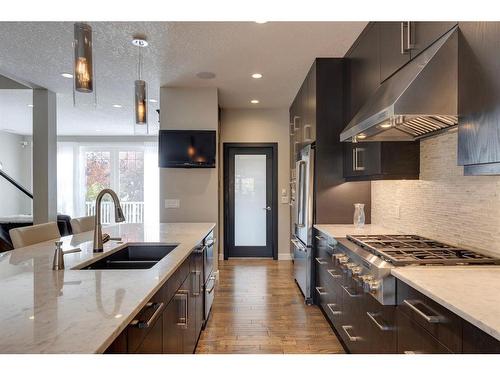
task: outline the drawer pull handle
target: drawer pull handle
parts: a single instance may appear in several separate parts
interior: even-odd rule
[[[215,288],[215,285],[216,277],[217,276],[213,275],[209,277],[209,281],[213,281],[213,283],[211,287],[211,288],[206,291],[209,294],[211,294]]]
[[[335,274],[334,271],[336,271],[332,269],[328,269],[327,271],[333,279],[334,278],[341,278],[342,276],[343,275]]]
[[[350,291],[346,288],[348,287],[343,286],[342,287],[344,290],[349,296],[350,297],[354,298],[355,297],[359,297],[359,295],[358,294],[354,294],[350,293]]]
[[[317,262],[321,265],[327,264],[329,262],[323,261],[321,258],[317,257],[315,258],[316,262]]]
[[[338,310],[333,310],[333,308],[337,306],[337,304],[331,303],[329,304],[327,304],[328,309],[330,310],[333,315],[340,315],[342,312]]]
[[[322,241],[325,239],[321,236],[315,236],[315,237],[318,241]]]
[[[314,289],[316,289],[319,295],[326,295],[329,293],[322,290],[325,288],[321,287],[317,287]]]
[[[335,250],[336,249],[336,245],[334,244],[327,244],[327,247],[331,249],[331,250]]]
[[[350,325],[343,325],[342,328],[344,332],[345,332],[348,337],[349,341],[354,342],[359,341],[360,339],[360,337],[356,336],[351,336],[351,335],[348,330],[352,329],[353,327]]]
[[[402,302],[423,318],[429,323],[439,323],[443,321],[442,317],[438,315],[431,315],[431,316],[426,314],[420,310],[410,301],[406,299]]]
[[[156,310],[147,322],[145,322],[137,320],[133,320],[130,324],[132,326],[136,327],[140,329],[145,329],[151,327],[153,323],[156,319],[158,315],[162,312],[164,304],[163,302],[159,303],[153,303],[149,302],[146,306],[147,307],[156,307]]]
[[[367,312],[367,314],[370,319],[380,330],[385,331],[392,330],[392,328],[391,327],[384,324],[379,323],[376,319],[376,313]]]

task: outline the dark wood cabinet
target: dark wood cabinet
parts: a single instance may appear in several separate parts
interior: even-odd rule
[[[196,251],[199,247],[198,245],[189,256],[144,307],[128,326],[114,341],[104,353],[129,353],[152,354],[162,353],[167,354],[190,354],[194,353],[198,339],[202,329],[204,316],[204,295],[202,287],[203,261],[202,255]],[[213,236],[212,232],[207,237]]]
[[[369,142],[347,143],[344,146],[344,176],[347,181],[376,180],[381,179],[419,179],[420,144],[417,140],[412,142]]]
[[[353,203],[360,202],[365,203],[366,217],[370,218],[370,183],[345,184],[343,173],[343,145],[340,141],[340,134],[344,127],[350,109],[349,92],[349,63],[346,59],[338,58],[317,58],[313,63],[290,108],[290,129],[294,131],[290,135],[290,146],[292,147],[290,155],[291,178],[294,185],[295,165],[298,151],[306,144],[312,143],[315,151],[314,196],[314,222],[345,223],[352,223]],[[291,199],[291,228],[293,233],[293,219],[295,215],[294,200]],[[338,185],[343,185],[342,189],[336,189]],[[292,198],[294,194],[292,185]]]
[[[414,321],[402,313],[398,312],[397,327],[398,353],[403,354],[447,354],[451,353],[447,348]]]
[[[476,327],[469,323],[464,320],[462,331],[463,336],[462,343],[462,352],[465,354],[500,354],[500,341]]]
[[[450,21],[446,22],[442,21],[437,22],[435,21],[420,21],[416,22],[410,22],[410,36],[412,45],[411,50],[411,59],[415,58],[419,53],[423,51],[458,24],[456,21]]]
[[[458,142],[458,164],[465,166],[464,170],[465,174],[473,175],[490,174],[500,174],[500,74],[500,60],[498,56],[498,49],[494,47],[500,45],[500,22],[460,22],[458,78],[458,103],[459,111]]]
[[[346,119],[350,120],[356,114],[371,94],[379,87],[380,81],[379,40],[379,27],[378,23],[370,23],[363,31],[351,49],[346,55],[350,63],[350,112]]]
[[[379,47],[380,69],[380,82],[384,81],[409,62],[411,58],[410,50],[408,47],[407,40],[409,22],[378,22],[379,34],[379,39],[378,43]]]

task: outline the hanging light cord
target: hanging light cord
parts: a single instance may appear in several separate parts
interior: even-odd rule
[[[139,48],[139,52],[138,67],[138,79],[141,80],[142,80],[142,66],[143,62],[142,61],[142,48]]]

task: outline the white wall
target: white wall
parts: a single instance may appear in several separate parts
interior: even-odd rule
[[[463,176],[463,167],[457,165],[457,131],[421,141],[420,152],[420,180],[413,181],[372,181],[372,223],[379,224],[408,233],[415,233],[454,245],[494,252],[500,256],[500,176]]]
[[[216,168],[198,169],[166,168],[160,168],[160,222],[218,222],[218,164]],[[160,92],[160,129],[218,130],[218,94],[216,88],[173,88],[161,87]],[[180,208],[165,208],[165,199],[178,199],[180,203]]]
[[[288,131],[289,121],[289,115],[287,107],[282,109],[223,109],[221,119],[221,142],[243,142],[278,143],[278,199],[280,202],[281,190],[286,189],[289,197],[289,135]],[[289,243],[290,233],[289,226],[290,214],[289,205],[278,202],[278,249],[279,259],[290,259]],[[222,204],[223,200],[223,181],[221,177],[219,187],[221,204],[219,221],[221,229],[223,226],[223,208]],[[221,171],[224,166],[220,165]],[[222,243],[222,234],[220,241]]]
[[[22,142],[26,141],[24,136],[0,131],[0,161],[3,166],[3,170],[31,192],[31,146],[29,143],[26,147],[22,147]],[[0,206],[0,216],[5,216],[23,214],[31,214],[31,199],[29,198],[8,182],[0,177],[0,195],[2,198],[2,203]]]

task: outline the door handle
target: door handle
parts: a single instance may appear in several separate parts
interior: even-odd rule
[[[271,207],[269,206],[265,207],[261,209],[268,211],[271,211]]]
[[[406,299],[402,302],[406,305],[429,323],[439,323],[443,322],[443,317],[437,314],[433,315],[428,315],[416,307],[414,304],[417,301],[413,301],[407,300]]]

